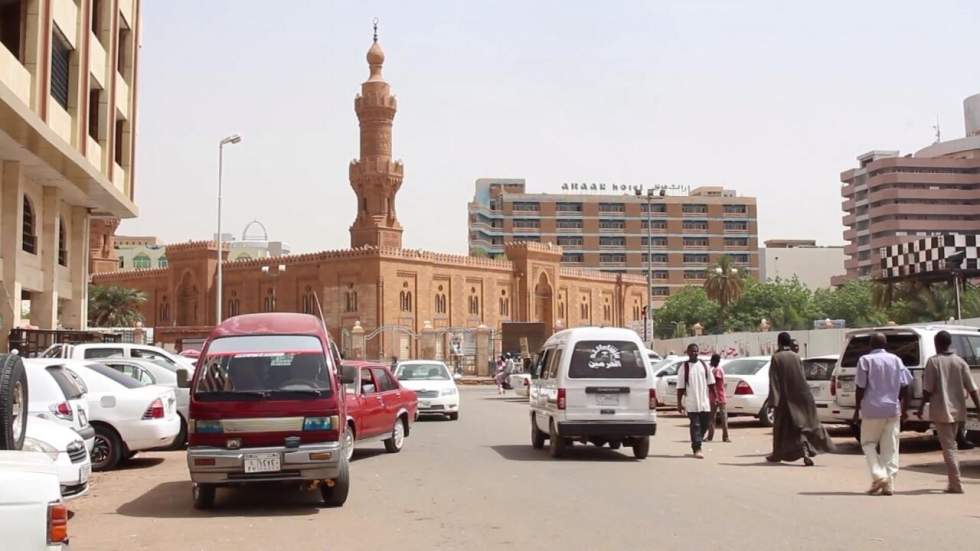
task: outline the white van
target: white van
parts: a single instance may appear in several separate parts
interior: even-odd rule
[[[648,455],[651,436],[656,433],[656,399],[653,373],[649,367],[642,341],[634,331],[625,329],[588,327],[564,330],[553,335],[546,341],[538,355],[538,363],[533,367],[529,401],[532,445],[535,449],[543,448],[546,440],[550,441],[550,455],[559,458],[566,447],[577,441],[616,449],[623,445],[632,446],[635,458],[642,459]]]
[[[927,359],[936,354],[934,336],[943,329],[952,335],[952,349],[970,365],[974,380],[980,382],[980,330],[974,327],[947,325],[928,325],[924,326],[892,326],[851,331],[846,336],[846,346],[832,377],[831,388],[838,411],[836,422],[852,423],[856,397],[855,384],[856,369],[859,358],[870,351],[870,335],[878,331],[887,337],[887,350],[900,357],[913,376],[909,408],[910,414],[902,429],[923,432],[930,429],[928,418],[921,420],[911,413],[918,409],[922,396],[922,380]],[[967,422],[968,438],[980,442],[980,423],[975,416],[975,412],[971,412]]]

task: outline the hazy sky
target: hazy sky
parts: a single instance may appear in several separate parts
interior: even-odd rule
[[[384,73],[399,101],[393,136],[394,155],[405,163],[405,180],[396,201],[406,247],[466,253],[466,208],[478,177],[523,177],[530,191],[555,191],[564,181],[598,181],[626,184],[722,185],[759,198],[759,238],[814,238],[825,244],[842,242],[839,172],[856,165],[855,156],[872,149],[916,150],[931,143],[937,115],[945,138],[963,136],[962,98],[980,91],[980,65],[977,61],[980,2],[829,1],[808,3],[778,1],[574,2],[443,2],[143,0],[136,195],[141,215],[123,223],[119,233],[157,235],[167,242],[208,238],[215,232],[217,142],[228,133],[241,133],[244,142],[225,149],[224,229],[238,234],[252,218],[265,222],[272,239],[287,241],[297,252],[347,247],[356,204],[347,178],[348,162],[357,155],[357,124],[352,101],[369,72],[364,58],[371,41],[371,19],[381,19],[380,40],[386,55]]]

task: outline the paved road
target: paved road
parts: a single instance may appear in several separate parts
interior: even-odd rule
[[[801,551],[866,550],[977,549],[980,544],[980,452],[968,452],[964,472],[968,495],[950,496],[939,493],[945,481],[939,453],[932,442],[919,438],[905,443],[897,496],[872,498],[861,494],[868,484],[862,457],[850,438],[840,437],[841,454],[819,457],[816,468],[764,463],[770,433],[748,421],[733,422],[733,444],[708,444],[704,461],[687,456],[685,419],[664,415],[648,460],[636,461],[625,451],[576,446],[567,459],[555,461],[529,446],[526,403],[497,397],[492,389],[464,389],[461,420],[418,422],[402,453],[386,455],[380,442],[359,450],[352,467],[352,495],[344,509],[320,509],[318,493],[276,488],[219,489],[217,510],[204,513],[193,510],[183,452],[144,453],[123,470],[95,476],[92,494],[73,503],[75,515],[70,524],[73,550],[153,549],[168,550],[383,549],[466,549],[508,547],[515,549],[559,549],[758,550],[785,548]]]

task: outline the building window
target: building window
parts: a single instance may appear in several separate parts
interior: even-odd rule
[[[748,247],[748,238],[725,238],[725,247]]]
[[[588,321],[590,318],[590,306],[586,297],[583,297],[580,306],[580,318],[584,321]]]
[[[612,315],[612,307],[610,303],[608,298],[606,298],[603,307],[603,319],[607,322],[611,321]]]
[[[51,65],[51,96],[67,111],[69,100],[70,78],[71,58],[72,50],[70,45],[55,24],[52,34]]]
[[[600,253],[600,263],[624,263],[626,260],[626,255],[622,253]]]
[[[165,322],[169,321],[170,317],[170,307],[166,295],[162,295],[161,302],[159,308],[159,312],[158,317],[160,322]]]
[[[147,269],[151,267],[151,260],[149,256],[143,253],[141,253],[133,258],[133,267],[137,269]]]
[[[625,205],[622,203],[599,203],[599,213],[625,213]]]
[[[582,213],[582,203],[557,202],[556,205],[556,212],[565,212]]]
[[[572,263],[580,263],[584,262],[584,257],[583,253],[563,253],[561,258],[561,262]]]
[[[642,246],[647,247],[649,242],[651,244],[648,246],[663,248],[667,246],[667,237],[658,237],[648,238],[645,236],[641,238]]]
[[[706,264],[709,260],[709,256],[706,254],[683,254],[683,262],[687,264]]]
[[[560,319],[565,317],[565,305],[563,301],[560,301],[558,305],[558,311]]]
[[[16,59],[23,63],[23,59],[21,55],[21,38],[24,31],[24,22],[22,16],[22,2],[16,1],[11,2],[0,2],[0,41]]]
[[[99,128],[101,116],[100,110],[101,108],[101,90],[97,88],[92,88],[89,93],[88,130],[88,134],[94,141],[99,141]]]
[[[670,294],[669,287],[652,287],[652,296],[667,296]]]
[[[684,279],[689,280],[704,280],[706,277],[706,271],[702,270],[684,270]]]
[[[228,301],[228,305],[227,310],[229,316],[236,316],[240,314],[240,299],[239,299],[236,291],[232,291],[230,299]]]
[[[640,302],[637,298],[635,301],[634,299],[633,312],[633,319],[638,321],[641,317],[641,309]]]
[[[724,205],[724,214],[747,214],[747,209],[746,205]]]
[[[668,255],[665,253],[654,253],[651,255],[646,254],[648,253],[643,253],[642,257],[643,263],[651,262],[655,264],[663,264],[667,263],[668,259]]]
[[[513,228],[539,228],[539,219],[521,219],[515,218],[513,221]]]
[[[468,300],[468,313],[471,315],[480,315],[480,304],[479,297],[476,293],[476,289],[471,287],[471,294]]]
[[[682,206],[682,212],[686,214],[703,214],[707,213],[707,205],[703,204],[688,204]]]
[[[68,238],[64,218],[59,217],[58,230],[58,263],[62,266],[67,266],[67,240]]]
[[[22,251],[32,254],[36,254],[37,250],[37,239],[35,233],[35,224],[36,218],[34,209],[30,200],[25,193],[23,200],[22,237]]]
[[[434,299],[435,307],[435,314],[447,314],[447,299],[442,285],[438,285],[437,292]]]
[[[100,36],[102,15],[101,11],[102,5],[102,0],[91,0],[91,31],[97,38]]]
[[[358,311],[358,296],[357,292],[354,288],[353,284],[349,284],[345,292],[345,312],[350,313]]]
[[[412,312],[413,308],[412,294],[410,290],[408,290],[408,282],[403,283],[403,289],[400,293],[400,310],[403,312]]]
[[[272,288],[266,290],[267,291],[263,299],[263,312],[271,312],[275,311],[276,307],[276,300],[275,295]]]
[[[512,210],[516,212],[535,212],[539,210],[539,203],[535,202],[514,202],[512,205]]]
[[[557,220],[557,228],[562,229],[581,229],[583,226],[581,220],[575,219],[577,220]]]
[[[599,226],[600,230],[621,230],[625,229],[625,220],[615,220],[601,219],[599,222]]]
[[[119,262],[118,264],[120,269],[124,268],[125,266],[125,261],[123,257],[121,257],[119,258]]]
[[[726,221],[724,224],[724,229],[727,231],[747,231],[748,227],[746,221]],[[862,229],[861,227],[857,229]]]
[[[316,303],[317,303],[316,298],[311,286],[306,286],[303,293],[301,301],[302,312],[308,314],[316,314],[317,310]]]
[[[667,222],[664,220],[653,220],[648,224],[647,220],[643,220],[641,223],[641,228],[645,230],[648,229],[649,224],[651,230],[665,230],[667,227]]]
[[[652,279],[665,280],[669,278],[669,273],[665,270],[653,270],[652,273]]]
[[[609,248],[620,248],[625,247],[625,237],[613,237],[601,236],[600,239],[600,247]]]
[[[682,228],[685,230],[708,230],[708,221],[684,221],[682,224]]]
[[[557,242],[559,246],[583,246],[583,238],[580,236],[557,236]]]
[[[696,237],[692,238],[686,236],[683,240],[684,247],[708,247],[709,243],[708,238],[700,238]]]
[[[509,306],[510,302],[505,289],[501,291],[501,296],[499,300],[499,312],[501,316],[505,317],[509,317]]]
[[[167,268],[168,266],[168,260],[166,256],[163,256],[159,257],[157,262],[158,268]]]
[[[648,212],[648,204],[649,206],[649,211],[652,213],[666,213],[666,205],[662,203],[651,203],[653,204],[646,203],[642,203],[641,206],[641,212],[645,214]]]
[[[123,166],[125,146],[124,145],[124,140],[126,125],[125,119],[117,119],[115,123],[114,146],[114,160],[118,165]]]

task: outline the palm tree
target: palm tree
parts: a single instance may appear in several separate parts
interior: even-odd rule
[[[743,276],[738,269],[733,266],[730,257],[726,255],[720,258],[717,265],[708,272],[704,287],[705,292],[709,299],[716,301],[720,307],[720,318],[723,331],[729,306],[738,301],[742,296],[745,288]]]
[[[140,311],[141,306],[146,300],[146,295],[140,291],[115,285],[107,286],[93,286],[89,290],[89,324],[95,327],[132,327],[144,319]]]

